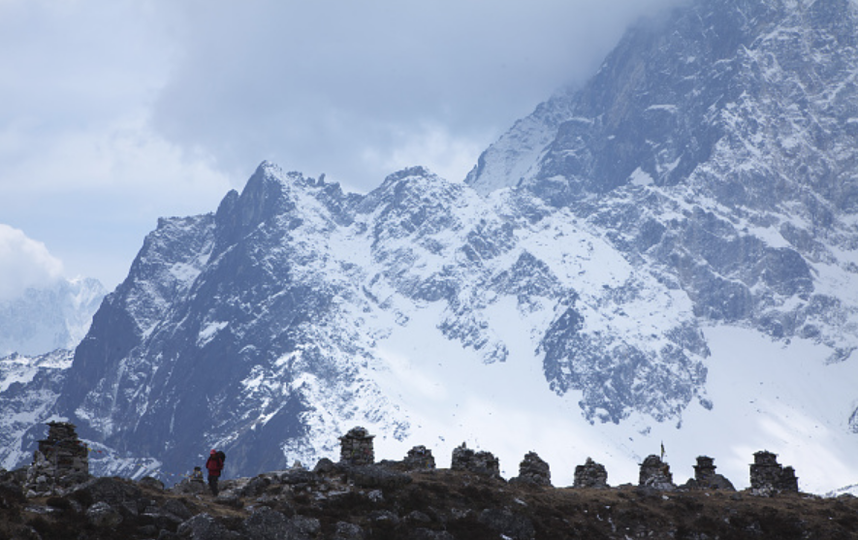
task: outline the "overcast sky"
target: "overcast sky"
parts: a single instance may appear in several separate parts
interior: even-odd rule
[[[424,165],[449,180],[462,181],[481,151],[563,85],[578,85],[591,75],[631,22],[677,2],[670,0],[317,0],[0,0],[0,299],[61,277],[96,276],[111,290],[124,278],[134,257],[159,216],[188,215],[212,211],[230,188],[240,189],[262,159],[316,178],[322,172],[349,191],[366,192],[378,186],[386,175],[406,166]]]

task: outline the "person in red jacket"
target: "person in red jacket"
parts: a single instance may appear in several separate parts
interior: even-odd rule
[[[208,471],[208,482],[213,495],[215,498],[218,494],[218,480],[221,474],[221,472],[224,466],[224,461],[221,459],[216,450],[212,449],[209,457],[205,465]]]

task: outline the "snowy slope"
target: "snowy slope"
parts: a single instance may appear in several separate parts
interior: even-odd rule
[[[619,424],[605,423],[590,424],[578,413],[575,395],[560,397],[545,393],[543,375],[529,358],[529,339],[520,331],[515,360],[486,367],[476,358],[450,365],[449,358],[462,356],[452,347],[438,350],[439,336],[403,331],[381,348],[390,370],[381,378],[389,396],[397,396],[405,409],[413,412],[410,421],[414,431],[409,441],[398,442],[386,436],[377,441],[378,458],[399,459],[414,441],[421,441],[434,450],[440,465],[448,466],[453,448],[466,441],[469,447],[492,451],[500,458],[502,474],[507,478],[518,475],[518,464],[527,451],[535,451],[551,465],[552,481],[556,486],[572,485],[575,467],[590,457],[607,466],[609,484],[637,483],[639,463],[649,454],[659,454],[662,442],[677,484],[694,477],[693,467],[699,454],[714,457],[717,469],[739,488],[749,487],[749,468],[754,452],[764,449],[777,453],[782,464],[795,466],[802,491],[825,493],[858,480],[858,464],[854,459],[857,443],[843,420],[855,408],[854,385],[858,372],[854,363],[825,364],[826,349],[803,339],[788,344],[773,341],[750,330],[715,326],[704,330],[713,353],[706,361],[711,408],[693,404],[686,409],[680,421],[660,422],[641,414]]]
[[[51,419],[50,410],[59,395],[61,386],[72,359],[72,352],[68,350],[57,350],[45,355],[30,357],[14,354],[0,359],[0,414],[0,436],[2,441],[0,455],[0,467],[11,469],[25,460],[31,460],[34,438],[27,433],[34,427]]]

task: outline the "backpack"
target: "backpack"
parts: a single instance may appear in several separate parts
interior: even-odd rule
[[[225,461],[225,454],[224,452],[219,450],[219,451],[216,452],[216,456],[223,464]]]

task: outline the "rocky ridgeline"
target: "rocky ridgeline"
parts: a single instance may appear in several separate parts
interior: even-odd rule
[[[751,489],[737,493],[730,482],[717,473],[712,457],[698,457],[694,478],[676,487],[668,464],[654,454],[641,463],[639,484],[608,488],[606,467],[590,459],[575,469],[575,485],[570,488],[552,488],[549,465],[532,451],[520,462],[519,475],[505,482],[499,475],[499,460],[489,452],[471,450],[464,444],[453,451],[450,469],[437,469],[430,449],[415,446],[403,460],[374,463],[373,436],[357,427],[341,438],[341,461],[322,458],[311,471],[297,463],[290,469],[222,481],[220,495],[212,498],[201,475],[192,475],[169,489],[151,476],[136,482],[118,478],[93,478],[84,473],[73,426],[56,423],[39,447],[31,469],[0,473],[0,538],[168,540],[352,540],[378,538],[428,540],[503,538],[527,540],[539,538],[851,538],[858,533],[858,500],[850,496],[831,499],[799,494],[794,470],[778,465],[775,454],[759,451],[751,468]],[[54,469],[45,468],[54,459]]]

